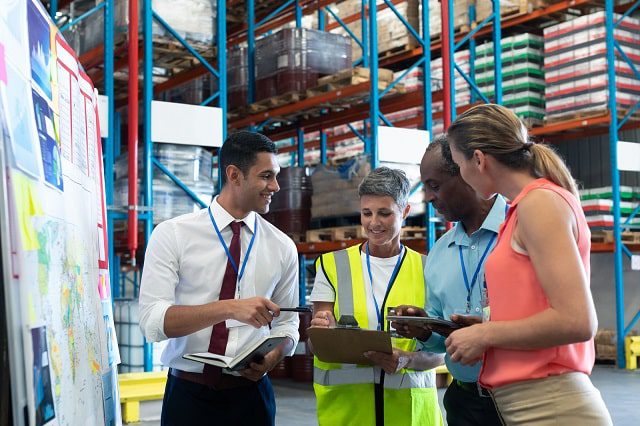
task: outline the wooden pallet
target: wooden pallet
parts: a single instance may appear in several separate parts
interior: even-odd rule
[[[288,92],[288,93],[264,99],[260,101],[254,103],[248,106],[248,111],[251,113],[258,113],[270,109],[293,103],[297,102],[307,97],[304,93],[296,92]]]
[[[358,84],[364,82],[369,81],[370,77],[370,68],[357,67],[355,68],[349,68],[327,76],[320,77],[317,81],[318,86],[334,83],[335,84]],[[394,74],[392,70],[382,68],[378,68],[378,80],[381,81],[392,82],[394,78]]]
[[[592,231],[591,236],[591,242],[610,244],[614,242],[614,234],[612,230],[598,230],[596,231]],[[628,244],[640,244],[640,232],[630,231],[623,231],[621,234],[621,239],[623,243]]]
[[[601,116],[605,114],[608,114],[609,110],[607,108],[597,109],[598,110],[585,111],[569,112],[558,117],[545,118],[545,123],[552,124],[569,121],[569,120],[588,119]],[[619,119],[623,117],[627,114],[628,110],[619,108],[617,110]],[[630,118],[629,120],[634,121],[640,120],[640,111],[636,111]]]
[[[361,239],[366,237],[364,230],[361,225],[353,225],[351,226],[347,226],[327,228],[322,229],[308,230],[306,234],[306,241],[309,242],[334,241],[342,241],[356,239]]]
[[[411,239],[426,238],[426,227],[411,226],[413,227],[403,227],[401,230],[401,239]]]
[[[588,119],[601,116],[607,113],[606,108],[601,110],[584,111],[572,112],[574,113],[569,112],[561,116],[555,117],[545,117],[545,123],[550,124],[554,124],[571,120],[584,119]]]
[[[154,35],[153,38],[154,67],[170,69],[176,71],[192,67],[200,62],[178,41],[170,36],[164,36]],[[188,40],[190,46],[206,60],[213,60],[216,53],[212,44],[205,43]]]

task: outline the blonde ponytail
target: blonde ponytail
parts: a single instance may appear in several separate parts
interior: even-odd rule
[[[528,148],[532,155],[534,172],[538,176],[543,177],[571,192],[579,200],[579,195],[577,185],[565,163],[553,149],[546,145],[540,144],[533,144]]]
[[[514,112],[502,106],[494,104],[482,104],[469,109],[462,114],[452,123],[447,131],[449,142],[454,145],[468,159],[472,158],[474,150],[479,150],[486,154],[490,154],[503,165],[516,170],[528,170],[537,177],[543,177],[571,192],[574,196],[578,197],[577,186],[568,169],[561,158],[548,146],[530,142],[526,127]]]

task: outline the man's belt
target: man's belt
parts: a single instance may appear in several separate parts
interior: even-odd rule
[[[241,376],[237,376],[226,374],[222,374],[218,383],[214,387],[205,380],[204,374],[200,373],[182,371],[171,367],[170,374],[173,376],[180,379],[185,380],[215,389],[216,390],[222,390],[231,389],[254,386],[257,383]]]

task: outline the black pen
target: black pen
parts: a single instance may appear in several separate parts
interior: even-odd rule
[[[310,307],[302,306],[303,307],[287,308],[280,308],[280,312],[291,312],[304,313],[308,313],[312,312],[312,309]]]

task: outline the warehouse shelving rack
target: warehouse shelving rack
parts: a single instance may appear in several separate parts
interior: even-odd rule
[[[614,244],[593,243],[592,252],[613,252],[615,276],[618,366],[625,367],[624,351],[624,337],[640,319],[640,310],[625,328],[624,321],[624,284],[622,272],[622,257],[640,249],[639,245],[627,246],[621,242],[620,195],[619,171],[617,165],[617,144],[619,131],[638,127],[638,123],[627,120],[639,106],[634,107],[619,123],[615,100],[615,74],[613,65],[614,49],[618,49],[639,77],[639,73],[613,40],[613,10],[628,16],[638,8],[638,3],[626,4],[614,8],[612,0],[606,1],[609,86],[609,111],[599,116],[569,120],[531,129],[531,134],[556,143],[564,139],[604,133],[609,133],[611,156],[611,170],[614,204]],[[453,79],[454,70],[463,71],[453,62],[453,52],[468,41],[472,59],[475,38],[491,34],[495,47],[496,71],[500,70],[500,48],[501,30],[536,21],[573,8],[593,6],[593,2],[576,0],[558,2],[528,14],[500,20],[499,1],[494,1],[493,14],[467,34],[454,35],[452,19],[453,2],[449,0],[442,9],[443,33],[442,42],[431,43],[431,50],[441,49],[444,62],[444,91],[433,95],[433,99],[443,99],[445,129],[455,116],[456,112]],[[376,117],[376,111],[391,112],[416,106],[427,99],[424,95],[422,99],[415,93],[409,93],[392,98],[380,100],[376,95],[375,84],[363,83],[360,87],[354,86],[294,104],[280,107],[232,122],[231,127],[239,127],[269,119],[274,116],[287,114],[298,109],[308,108],[368,89],[370,93],[369,109],[359,106],[340,114],[328,114],[323,117],[303,120],[295,125],[283,127],[268,133],[274,139],[297,135],[298,146],[282,148],[281,152],[297,150],[299,161],[305,148],[319,147],[326,153],[326,136],[322,140],[304,143],[301,137],[300,127],[313,131],[368,117]],[[297,245],[301,253],[313,254],[343,248],[347,242],[327,242],[323,243],[302,243]],[[380,60],[379,65],[387,66],[420,57],[425,51],[423,42],[419,48]],[[475,85],[472,66],[471,76],[463,76],[479,99],[486,100]],[[500,72],[496,72],[494,102],[501,103]],[[374,69],[378,63],[376,54],[369,64]],[[370,26],[370,39],[374,38],[375,27]],[[372,127],[371,140],[376,141],[375,131]],[[347,22],[354,20],[353,16],[341,20]],[[632,214],[630,219],[638,214],[639,206]],[[474,19],[474,10],[470,9],[470,18]],[[371,159],[375,165],[375,147]],[[375,16],[370,16],[370,22],[375,23]],[[375,51],[371,45],[371,59]],[[389,2],[385,1],[383,6],[389,6]],[[406,122],[399,125],[414,124]]]
[[[320,147],[322,162],[326,161],[326,147],[340,140],[336,137],[328,137],[322,130],[342,124],[378,117],[384,122],[384,114],[422,105],[430,112],[431,103],[445,99],[443,91],[431,93],[429,84],[424,84],[426,90],[381,98],[376,85],[368,82],[306,99],[294,104],[278,107],[259,113],[229,121],[230,129],[252,127],[263,131],[275,140],[293,138],[297,141],[293,146],[281,148],[279,152],[297,152],[298,162],[302,161],[306,149]],[[423,32],[421,45],[417,48],[379,58],[374,36],[370,30],[362,43],[368,53],[363,56],[363,65],[377,69],[376,63],[380,66],[398,68],[423,61],[419,66],[429,65],[430,53],[448,49],[442,43],[447,43],[449,52],[453,52],[452,46],[460,45],[465,36],[471,44],[475,39],[495,34],[492,27],[497,27],[499,31],[551,19],[553,15],[577,8],[593,6],[589,0],[567,0],[554,3],[545,8],[526,14],[503,18],[498,27],[495,16],[472,34],[465,33],[453,34],[449,24],[449,39],[430,41],[428,28]],[[299,23],[302,16],[323,11],[318,15],[319,27],[329,29],[341,23],[337,22],[326,23],[324,13],[331,15],[325,8],[336,2],[332,0],[290,0],[278,9],[256,11],[254,0],[246,0],[248,15],[258,15],[246,23],[231,26],[225,41],[229,46],[244,41],[248,43],[257,36],[294,20]],[[531,133],[552,142],[557,142],[569,138],[608,132],[613,142],[613,129],[620,130],[639,127],[637,122],[616,123],[618,116],[610,112],[597,117],[571,120],[531,129]],[[616,286],[618,325],[618,365],[624,366],[621,343],[624,337],[624,320],[622,316],[623,285],[621,273],[621,254],[639,250],[639,245],[625,247],[620,240],[619,192],[614,197],[614,215],[616,219],[616,242],[612,244],[592,244],[592,252],[613,252],[616,257]],[[372,102],[361,104],[339,113],[329,113],[322,116],[301,119],[293,125],[270,127],[270,118],[312,107],[367,91]],[[145,77],[145,104],[153,93],[157,96],[167,90],[185,83],[208,72],[206,62],[176,75],[164,82],[152,86],[151,79]],[[362,20],[364,29],[376,21],[375,11],[392,6],[398,0],[389,0],[364,12],[365,7],[376,2],[369,0],[363,0],[363,12],[339,19],[346,23]],[[303,255],[335,250],[357,241],[348,242],[298,243],[299,254]],[[443,112],[392,123],[398,126],[420,125],[431,130],[431,119],[443,118]],[[126,64],[126,60],[121,59],[111,63],[112,71],[108,72],[108,64],[105,58],[104,69],[105,85],[108,76],[112,76],[114,71]],[[138,212],[138,216],[146,222],[145,230],[148,237],[152,223],[151,212]],[[207,63],[216,68],[220,74],[226,74],[225,59],[218,56],[218,63]],[[105,53],[110,49],[106,42],[103,49],[92,52],[80,61],[95,61],[96,52]],[[320,135],[319,140],[304,142],[304,132],[318,131]],[[633,12],[638,6],[623,5],[615,8],[616,12]],[[447,114],[452,117],[466,107],[455,109],[450,101]],[[153,161],[145,155],[146,174],[149,179]],[[612,168],[612,182],[619,190],[619,181],[613,175],[618,173],[617,166]],[[606,7],[609,17],[613,16],[613,1],[607,0]],[[376,143],[370,143],[368,149],[372,150],[372,162],[376,161]],[[375,129],[363,134],[371,141],[376,141]],[[113,211],[109,220],[123,219],[127,216]],[[226,3],[231,7],[240,4],[244,0],[230,0]],[[303,282],[305,258],[301,256],[301,282]],[[630,330],[640,317],[639,312],[626,329]],[[108,155],[116,149],[105,149],[105,160],[108,164]],[[424,241],[415,248],[424,251],[427,247]],[[428,22],[424,11],[428,10],[423,6],[422,22]],[[448,8],[443,7],[443,14],[452,9],[450,0]],[[113,190],[113,177],[107,173],[107,183],[110,179]],[[146,10],[145,21],[150,18]],[[147,46],[139,50],[146,53]],[[612,141],[612,166],[614,149]],[[107,165],[104,170],[114,170]],[[443,21],[443,29],[448,27]],[[473,82],[473,72],[469,78]],[[109,126],[114,126],[111,118]],[[426,102],[430,95],[431,102]]]

